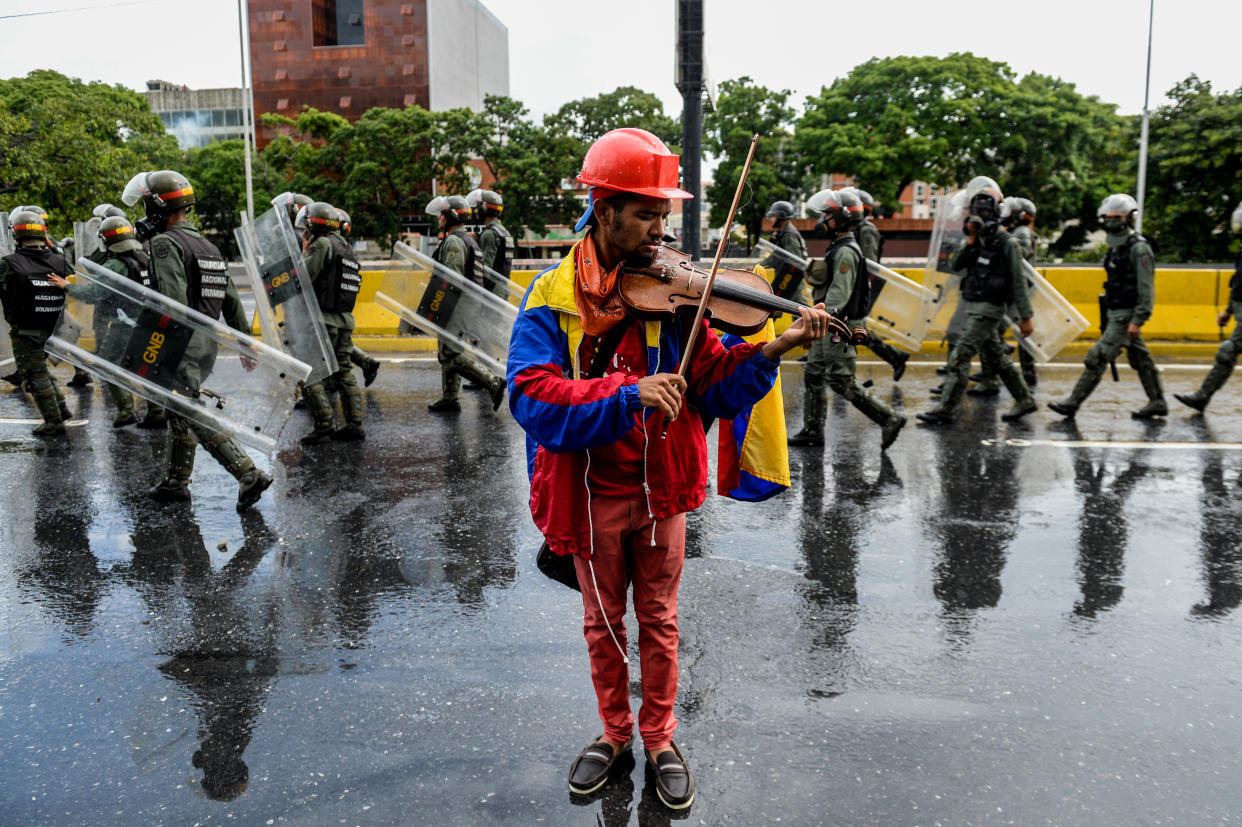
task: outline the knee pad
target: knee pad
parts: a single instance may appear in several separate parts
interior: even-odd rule
[[[1215,360],[1218,364],[1233,366],[1236,362],[1238,357],[1237,350],[1234,344],[1231,340],[1227,340],[1222,343],[1215,356]]]

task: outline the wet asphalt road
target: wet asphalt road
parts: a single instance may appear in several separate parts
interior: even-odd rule
[[[110,429],[111,408],[97,388],[67,392],[71,406],[90,420],[59,442],[37,442],[26,425],[0,423],[0,818],[6,824],[660,824],[669,820],[637,765],[589,802],[571,801],[564,781],[572,756],[598,733],[577,596],[536,571],[520,429],[469,392],[462,415],[436,418],[423,410],[439,388],[434,360],[387,363],[367,395],[367,442],[300,448],[309,420],[296,413],[271,468],[277,482],[254,511],[236,514],[234,482],[200,450],[190,506],[154,507],[142,492],[161,475],[162,439],[147,432]],[[689,522],[688,559],[681,594],[680,741],[699,780],[689,822],[708,824],[1221,824],[1242,821],[1242,628],[1237,607],[1242,600],[1242,380],[1226,387],[1204,418],[1176,409],[1165,424],[1138,424],[1126,412],[1142,401],[1136,376],[1123,367],[1121,384],[1104,383],[1071,428],[1046,410],[1013,427],[998,420],[1009,400],[973,402],[953,429],[907,428],[887,459],[879,454],[877,430],[837,400],[831,403],[829,448],[792,451],[793,489],[762,505],[712,498]],[[897,389],[876,365],[859,370],[910,413],[928,408],[933,362],[913,367]],[[1064,394],[1078,373],[1075,366],[1045,369],[1040,403]],[[784,371],[791,429],[800,423],[800,366]],[[1195,388],[1204,370],[1166,364],[1168,390]],[[0,417],[34,417],[21,393],[3,394]]]

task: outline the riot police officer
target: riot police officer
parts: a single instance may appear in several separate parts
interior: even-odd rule
[[[350,356],[350,361],[361,369],[363,377],[363,387],[369,387],[374,381],[380,367],[380,362],[371,356],[356,344],[353,344]],[[336,233],[347,245],[351,244],[348,239],[352,233],[352,223],[350,215],[343,209],[337,208],[338,219],[341,225]]]
[[[1197,391],[1187,394],[1175,393],[1174,397],[1184,404],[1200,412],[1204,411],[1213,395],[1226,381],[1234,370],[1239,355],[1242,351],[1242,321],[1237,321],[1231,336],[1221,344],[1216,353],[1213,366]],[[1218,323],[1222,328],[1231,318],[1238,319],[1242,314],[1242,245],[1240,245],[1234,273],[1229,282],[1230,294],[1228,308],[1218,315]],[[1232,213],[1230,225],[1232,232],[1242,237],[1242,202]]]
[[[1107,324],[1101,338],[1089,351],[1085,359],[1085,369],[1067,399],[1049,403],[1049,408],[1065,417],[1073,417],[1098,384],[1108,366],[1125,348],[1130,366],[1137,372],[1149,402],[1131,415],[1139,420],[1167,415],[1167,404],[1163,396],[1159,372],[1141,335],[1141,329],[1154,309],[1154,257],[1148,241],[1133,229],[1137,208],[1134,198],[1127,194],[1113,194],[1104,199],[1098,210],[1098,219],[1105,230],[1108,248],[1103,265],[1107,275],[1104,300],[1107,307]]]
[[[48,243],[46,220],[37,212],[27,209],[18,209],[10,215],[10,227],[17,246],[16,251],[0,260],[0,300],[9,326],[16,365],[43,419],[33,432],[41,437],[64,434],[63,422],[69,415],[58,395],[55,379],[48,373],[44,345],[56,326],[65,302],[65,291],[50,281],[51,276],[66,277],[72,270],[64,257]]]
[[[149,258],[137,238],[135,228],[119,209],[111,206],[111,210],[122,213],[105,217],[99,227],[100,251],[93,252],[88,258],[93,261],[97,258],[100,265],[143,286],[154,289],[149,270]],[[51,280],[58,286],[64,288],[70,297],[95,305],[94,326],[99,352],[111,352],[115,350],[113,343],[116,337],[128,335],[128,328],[116,319],[108,304],[109,290],[96,284],[72,285],[58,277]],[[112,424],[116,429],[136,422],[133,394],[129,390],[105,381],[104,386],[118,410]],[[148,411],[159,410],[159,417],[163,419],[163,409],[152,404]]]
[[[250,327],[237,292],[227,272],[227,264],[217,248],[203,238],[187,217],[187,210],[195,204],[195,190],[184,176],[170,169],[137,174],[126,186],[121,200],[130,207],[142,200],[146,215],[134,226],[140,238],[150,238],[149,271],[158,292],[215,320],[223,318],[230,327],[248,334]],[[206,428],[171,412],[167,414],[168,434],[165,477],[148,491],[153,498],[164,502],[189,500],[188,484],[193,470],[196,448],[199,443],[239,482],[238,510],[252,506],[272,483],[272,478],[257,467],[234,437]],[[178,368],[186,385],[196,390],[214,362],[215,348],[204,336],[192,336]]]
[[[314,202],[300,210],[295,227],[303,233],[303,252],[308,275],[312,282],[328,334],[330,344],[338,362],[338,370],[327,379],[340,391],[344,428],[336,429],[333,408],[322,382],[305,386],[303,392],[309,410],[314,418],[314,430],[301,439],[303,444],[315,444],[330,438],[342,441],[357,441],[365,438],[361,392],[351,366],[353,311],[361,285],[360,268],[352,249],[338,233],[340,222],[336,208],[325,202]]]
[[[772,203],[765,216],[773,221],[774,232],[771,238],[772,243],[801,259],[807,259],[807,249],[804,239],[792,221],[795,214],[795,208],[789,201],[779,200]],[[802,269],[785,258],[775,253],[771,253],[759,262],[760,266],[773,269],[774,273],[772,283],[774,293],[783,298],[792,299],[799,294],[806,274]]]
[[[503,198],[491,190],[476,189],[467,196],[467,202],[471,209],[474,220],[481,225],[475,237],[481,254],[475,259],[478,266],[488,268],[506,279],[510,278],[516,245],[512,236],[500,220],[503,209]],[[484,278],[480,275],[483,284],[503,299],[508,299],[508,285],[494,279]]]
[[[1003,199],[1001,209],[1002,216],[1001,225],[1018,243],[1024,260],[1033,267],[1035,262],[1036,242],[1032,227],[1036,211],[1035,205],[1029,199],[1012,196]],[[970,379],[978,384],[967,390],[967,394],[978,396],[993,396],[999,393],[999,379],[987,369],[982,369],[979,374],[971,375]],[[1030,388],[1037,384],[1035,356],[1025,348],[1019,347],[1019,359],[1024,380]],[[1002,317],[998,329],[1003,340],[1008,328],[1007,323]],[[1007,311],[1011,318],[1017,315],[1017,308],[1011,304]]]
[[[967,185],[969,213],[964,229],[967,238],[953,255],[951,265],[955,271],[965,271],[961,284],[966,324],[950,354],[947,375],[939,404],[931,410],[917,415],[921,421],[931,424],[952,422],[967,386],[970,361],[978,353],[984,368],[998,375],[1014,398],[1014,405],[1001,417],[1006,421],[1014,421],[1036,410],[1035,402],[1020,372],[1010,360],[997,326],[1010,302],[1017,306],[1022,335],[1029,335],[1034,331],[1033,314],[1019,244],[1001,225],[1002,196],[998,185],[990,177],[978,176]]]
[[[860,203],[860,210],[855,216],[852,231],[866,260],[880,264],[884,244],[882,235],[871,219],[874,209],[874,198],[867,192],[853,186],[846,188],[857,197]],[[892,368],[894,381],[898,381],[904,374],[909,355],[893,346],[868,329],[867,348]],[[872,277],[868,272],[867,276],[871,284],[871,304],[868,308],[868,313],[875,303],[886,283],[883,279]]]
[[[466,278],[479,282],[475,267],[475,259],[482,254],[479,246],[466,230],[465,223],[472,211],[463,196],[438,196],[426,206],[427,214],[437,216],[438,224],[446,234],[432,256],[435,261]],[[440,341],[437,354],[442,372],[442,396],[427,407],[429,411],[440,413],[460,412],[461,408],[459,398],[462,375],[485,387],[489,392],[494,410],[499,410],[505,391],[505,379],[494,374],[476,357],[452,344]]]
[[[826,253],[824,275],[808,274],[815,304],[821,302],[831,315],[852,328],[860,328],[870,306],[870,287],[862,251],[851,232],[853,222],[852,207],[861,207],[861,202],[851,192],[822,190],[808,200],[807,206],[821,215],[819,227],[831,241]],[[844,398],[881,428],[881,446],[884,451],[894,442],[907,420],[856,381],[856,353],[854,345],[835,334],[815,341],[812,345],[804,373],[804,420],[802,430],[787,440],[791,445],[823,445],[827,406],[825,384]]]
[[[109,203],[101,203],[92,210],[92,217],[87,223],[88,232],[99,232],[103,219],[110,217],[125,217],[124,211]],[[92,382],[90,374],[75,365],[73,377],[66,384],[71,387],[84,387]],[[102,266],[108,257],[108,247],[102,242],[90,253],[85,255],[87,259]],[[76,250],[71,239],[69,244],[63,245],[66,257],[72,265],[76,264],[77,257],[84,255],[84,250]],[[104,333],[101,320],[95,319],[93,325],[97,342]],[[69,295],[74,298],[79,298],[74,290],[69,290]],[[132,412],[132,395],[129,406]]]

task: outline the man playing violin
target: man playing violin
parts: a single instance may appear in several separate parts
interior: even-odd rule
[[[707,451],[702,418],[733,418],[765,396],[775,383],[782,353],[822,337],[830,319],[821,307],[804,309],[799,320],[774,341],[725,348],[704,321],[683,379],[677,372],[689,325],[682,320],[642,321],[632,317],[617,295],[621,265],[650,266],[660,248],[673,200],[693,197],[678,187],[678,160],[658,138],[642,129],[610,131],[589,148],[578,179],[591,187],[590,205],[574,229],[588,231],[559,264],[538,275],[526,294],[512,333],[507,370],[511,412],[527,433],[532,516],[554,554],[573,555],[584,604],[584,632],[604,734],[583,750],[570,768],[570,792],[586,796],[604,786],[619,759],[631,751],[635,718],[631,710],[625,622],[628,565],[639,629],[642,699],[637,724],[662,802],[682,811],[694,800],[694,781],[683,754],[673,741],[678,670],[677,595],[684,557],[686,513],[703,503],[707,481]]]

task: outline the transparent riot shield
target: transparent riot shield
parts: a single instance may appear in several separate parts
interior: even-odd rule
[[[375,296],[375,302],[415,327],[463,349],[478,357],[500,376],[505,374],[510,334],[518,312],[516,307],[488,290],[399,241],[393,249],[400,259],[411,265],[411,269],[388,270]]]
[[[310,366],[309,383],[319,383],[337,371],[338,364],[330,345],[321,310],[303,260],[301,247],[285,210],[274,208],[257,217],[252,225],[244,213],[235,234],[255,299],[255,309],[264,341]]]
[[[919,352],[926,329],[924,306],[934,298],[931,292],[913,281],[869,259],[866,263],[870,275],[885,282],[885,289],[880,291],[873,304],[866,320],[870,328],[882,337],[892,341],[900,347],[911,352]],[[772,253],[807,272],[813,263],[777,246],[766,240],[760,239],[756,245],[766,253]]]
[[[74,222],[73,228],[74,248],[74,256],[79,257],[89,257],[101,248],[99,233],[101,219],[93,216],[88,222]]]
[[[524,295],[524,289],[514,281],[495,270],[483,264],[476,259],[476,271],[487,289],[499,297],[504,298],[519,305]]]
[[[238,332],[131,280],[85,259],[79,259],[76,282],[93,286],[102,295],[95,309],[108,320],[93,354],[75,343],[71,321],[66,314],[45,345],[47,351],[107,381],[125,388],[207,428],[227,434],[270,455],[292,411],[298,382],[306,380],[310,367],[244,333]]]
[[[885,287],[875,298],[866,321],[874,332],[913,354],[919,352],[926,334],[927,324],[925,309],[934,298],[934,294],[926,288],[880,264],[867,260],[868,273],[885,282]]]
[[[1041,363],[1047,363],[1053,358],[1068,344],[1073,341],[1090,326],[1088,320],[1066,299],[1028,262],[1023,261],[1024,271],[1028,279],[1029,293],[1034,314],[1035,329],[1029,337],[1022,336],[1015,321],[1006,316],[1005,323],[1010,327],[1019,343]]]
[[[9,214],[6,212],[0,212],[0,257],[6,256],[11,254],[16,251],[15,241],[9,223]]]
[[[939,200],[922,286],[931,294],[923,309],[926,334],[943,336],[951,331],[956,332],[964,322],[964,313],[958,312],[961,307],[959,284],[961,277],[950,268],[951,256],[966,238],[962,229],[968,210],[967,194],[962,190]]]

